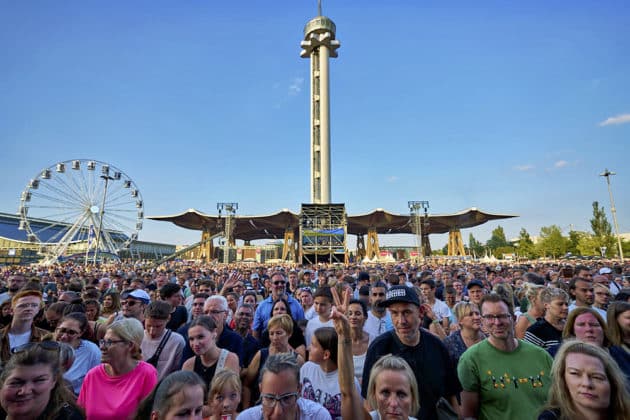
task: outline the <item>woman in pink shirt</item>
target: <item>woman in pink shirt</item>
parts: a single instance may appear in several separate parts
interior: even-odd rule
[[[157,372],[155,368],[142,360],[140,348],[144,333],[142,324],[134,318],[126,318],[115,322],[107,328],[104,338],[100,342],[102,364],[90,370],[85,377],[77,402],[85,409],[87,419],[91,420],[128,419],[133,415],[141,400],[151,393],[157,382]]]

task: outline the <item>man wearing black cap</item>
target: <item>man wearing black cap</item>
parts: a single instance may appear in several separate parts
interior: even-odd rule
[[[401,357],[410,364],[419,386],[420,402],[420,409],[416,417],[423,419],[437,419],[436,405],[441,396],[446,398],[457,411],[458,407],[456,396],[460,390],[455,370],[445,346],[437,337],[425,330],[420,328],[424,312],[419,297],[413,289],[406,286],[398,285],[391,288],[386,294],[386,300],[379,305],[388,308],[394,325],[394,330],[380,335],[372,343],[368,349],[363,371],[362,394],[365,399],[367,395],[369,378],[372,367],[379,358],[389,353]]]

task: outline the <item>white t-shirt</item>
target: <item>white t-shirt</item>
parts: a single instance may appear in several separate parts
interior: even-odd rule
[[[305,318],[306,320],[310,320],[316,317],[318,317],[318,314],[315,312],[314,305],[309,308],[309,309],[305,311]]]
[[[20,334],[18,334],[8,333],[10,350],[12,350],[22,345],[26,344],[31,341],[30,340],[31,335],[31,331],[30,330],[24,333]]]
[[[442,321],[442,319],[451,317],[451,311],[447,304],[446,303],[438,299],[436,299],[434,305],[433,303],[432,309],[435,314],[437,317],[438,321]]]
[[[301,398],[297,398],[297,404],[299,408],[299,420],[331,420],[331,417],[328,411],[320,405],[312,401]],[[263,419],[262,406],[258,405],[242,412],[237,416],[237,420],[259,420]]]
[[[308,321],[307,325],[305,329],[305,334],[304,332],[306,345],[308,347],[310,347],[312,337],[316,329],[323,327],[334,327],[332,318],[325,322],[320,321],[319,316],[316,316]]]
[[[328,372],[324,372],[318,364],[309,361],[304,364],[300,371],[301,395],[302,398],[314,401],[320,404],[327,409],[333,420],[341,420],[341,396],[339,384],[338,371]],[[354,379],[357,395],[360,395],[360,386],[356,378]]]

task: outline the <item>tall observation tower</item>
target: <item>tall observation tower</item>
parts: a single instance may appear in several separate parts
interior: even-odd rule
[[[304,29],[304,40],[300,43],[302,50],[300,54],[302,58],[310,58],[311,107],[311,118],[310,122],[311,136],[311,204],[327,204],[331,202],[330,137],[329,63],[329,57],[337,58],[337,50],[340,46],[340,42],[335,39],[336,26],[332,20],[321,15],[321,1],[318,1],[318,16],[308,22]]]

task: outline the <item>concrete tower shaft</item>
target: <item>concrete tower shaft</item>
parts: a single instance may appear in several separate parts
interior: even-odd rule
[[[307,22],[304,31],[304,40],[300,43],[302,50],[300,54],[302,58],[310,58],[311,105],[310,109],[311,149],[311,204],[331,204],[330,138],[329,62],[329,57],[337,58],[337,50],[340,46],[340,42],[335,39],[336,26],[332,20],[327,17],[321,15]]]

